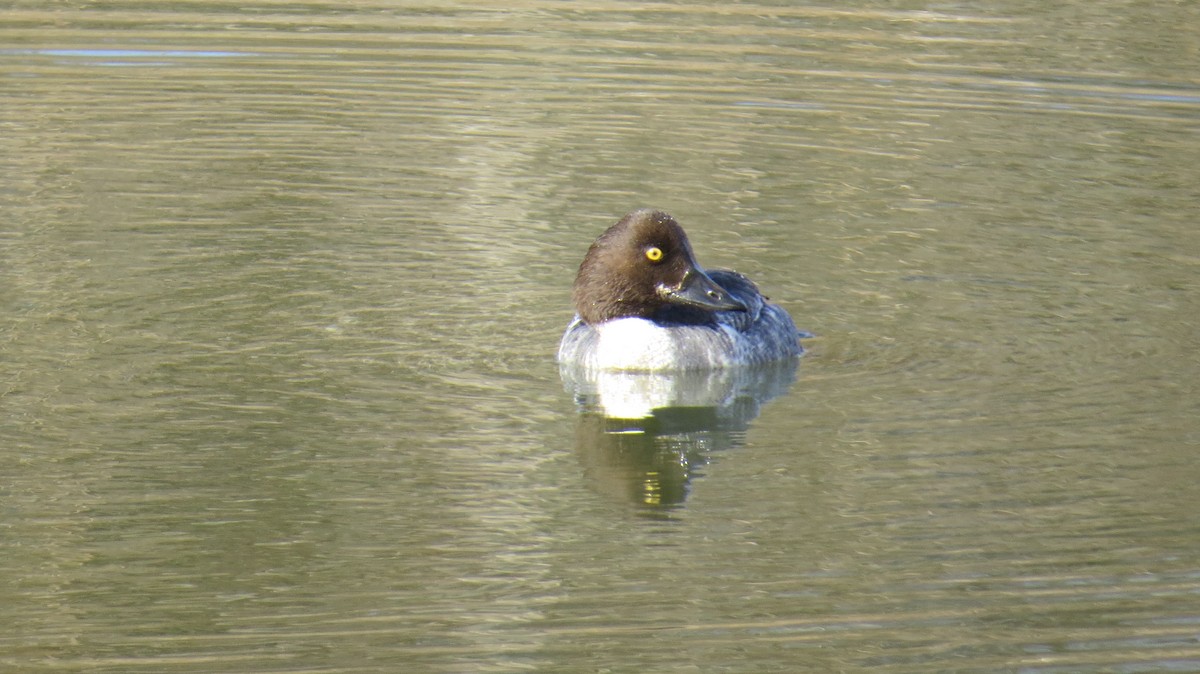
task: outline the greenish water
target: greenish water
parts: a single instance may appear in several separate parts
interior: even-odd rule
[[[0,618],[0,670],[26,672],[1038,672],[1200,671],[1200,227],[1200,9],[1186,2],[1138,8],[1117,2],[797,5],[703,3],[327,4],[11,4],[0,23]],[[688,229],[701,264],[743,270],[815,337],[798,369],[733,380],[563,382],[552,354],[570,315],[570,281],[588,243],[625,212],[641,205],[671,210]],[[636,423],[604,416],[648,401],[677,407]]]

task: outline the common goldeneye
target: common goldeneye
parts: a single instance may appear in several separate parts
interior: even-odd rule
[[[723,270],[704,271],[697,263],[685,233],[673,217],[662,211],[643,209],[631,212],[607,230],[590,246],[574,281],[573,298],[577,314],[567,328],[558,348],[558,360],[562,365],[605,370],[634,371],[693,370],[756,364],[797,356],[803,351],[798,339],[802,336],[785,310],[766,301],[753,282],[738,272]]]

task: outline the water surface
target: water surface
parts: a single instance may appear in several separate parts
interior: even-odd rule
[[[453,3],[13,5],[0,26],[0,406],[0,665],[11,671],[95,672],[928,671],[1200,671],[1200,330],[1200,168],[1200,10],[1190,4],[1059,3],[646,4],[533,2],[506,8]],[[552,353],[570,314],[570,281],[588,243],[625,212],[644,205],[668,209],[686,226],[704,266],[737,266],[815,335],[799,367],[756,395],[712,381],[682,389],[726,393],[637,422],[615,421],[560,378]]]

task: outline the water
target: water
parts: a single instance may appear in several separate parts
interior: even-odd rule
[[[237,4],[132,2],[74,7],[11,5],[0,28],[0,625],[0,663],[6,671],[101,672],[926,671],[1200,671],[1200,348],[1200,228],[1200,86],[1193,4],[983,3],[931,6],[861,2],[848,5],[525,3],[515,9],[452,3]],[[600,392],[622,406],[658,384],[564,385],[551,355],[569,316],[569,282],[589,241],[626,211],[645,205],[668,209],[687,227],[703,265],[737,266],[816,335],[799,367],[759,382],[692,381],[675,390],[709,399],[638,422],[606,419]]]

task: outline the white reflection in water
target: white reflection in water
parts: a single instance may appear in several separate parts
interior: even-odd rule
[[[573,394],[579,410],[575,447],[596,489],[647,506],[672,506],[684,503],[690,481],[712,452],[737,447],[743,434],[767,402],[787,392],[795,379],[799,359],[789,359],[755,367],[673,372],[612,372],[566,366],[559,370],[566,389]]]

